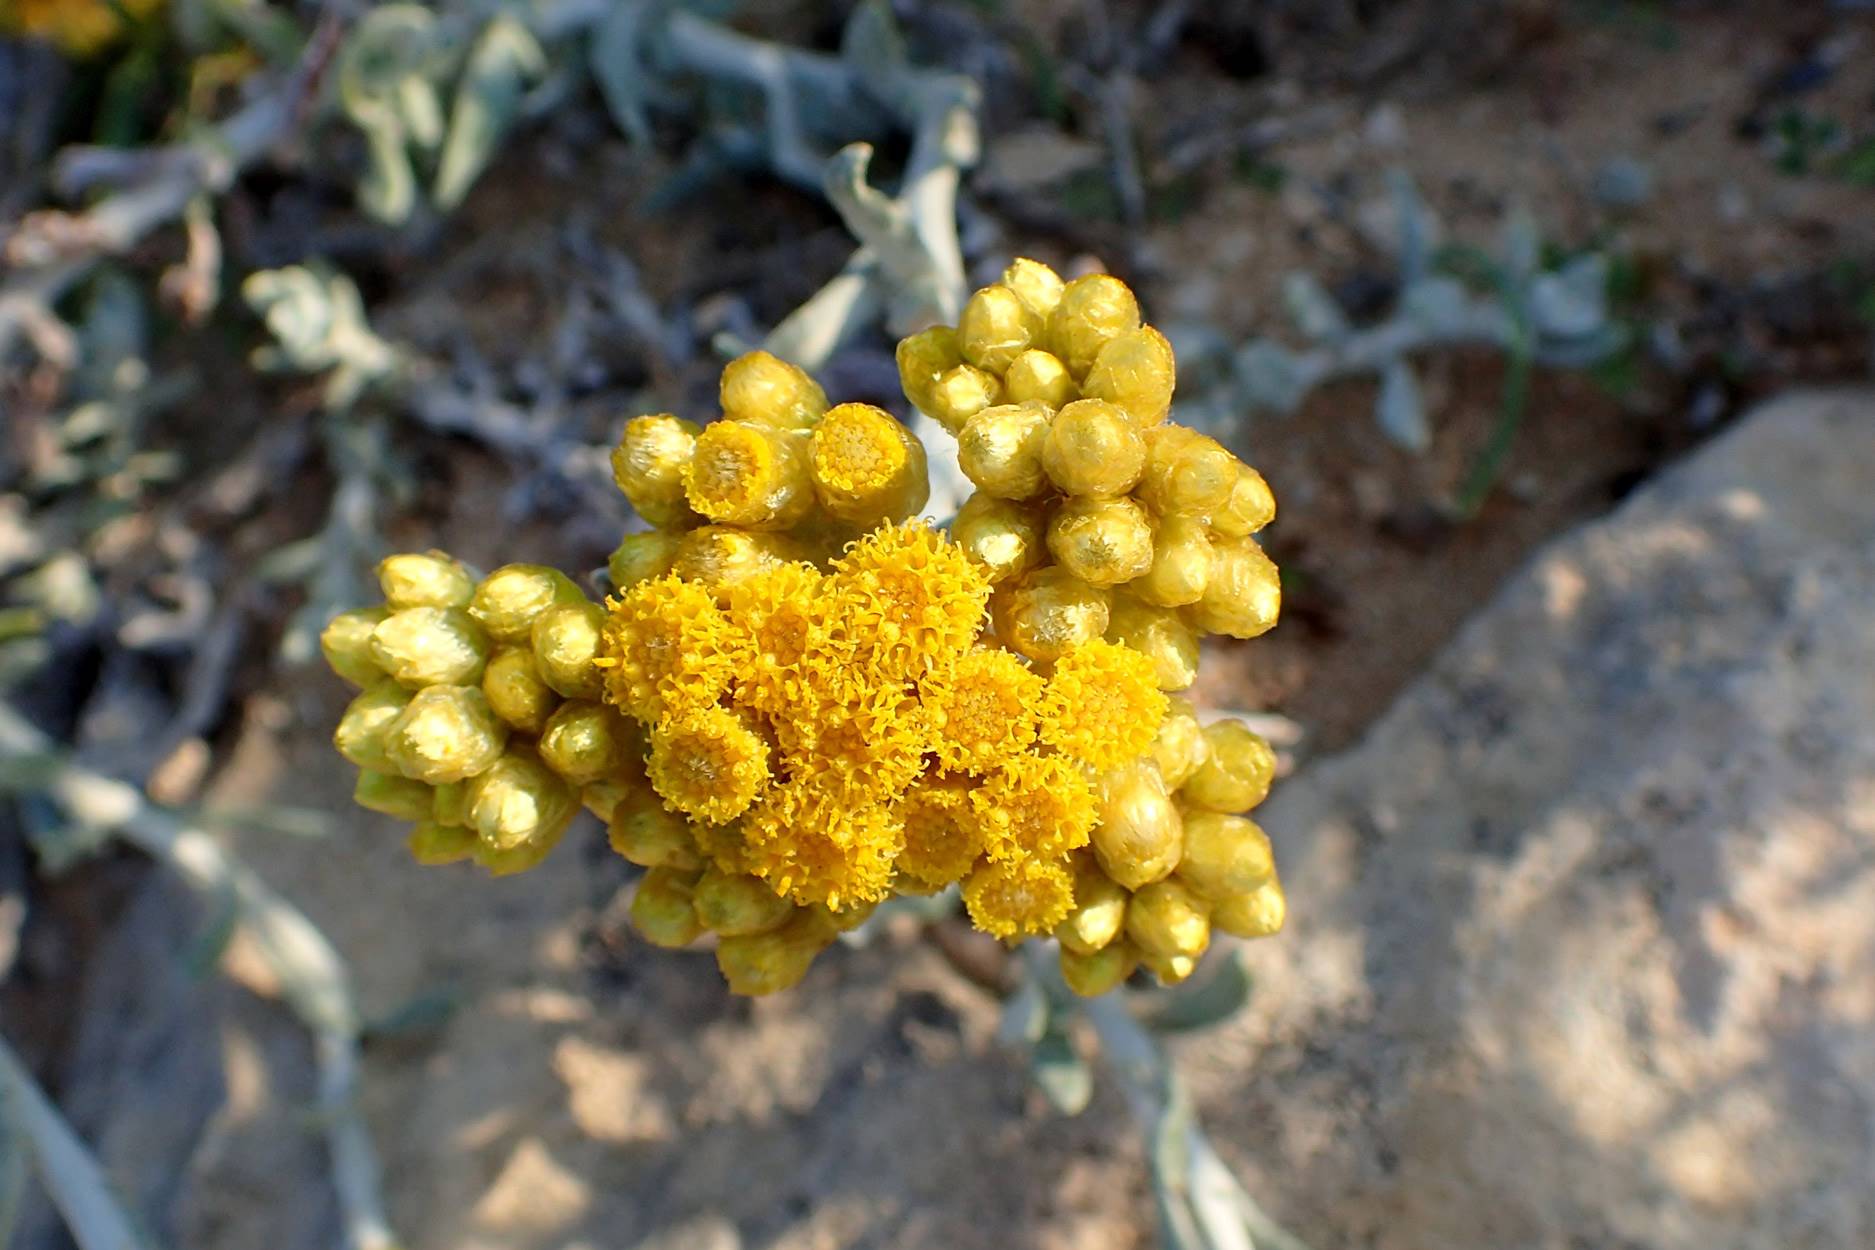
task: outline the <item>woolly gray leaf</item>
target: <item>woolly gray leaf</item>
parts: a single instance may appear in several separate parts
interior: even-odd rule
[[[1431,438],[1420,387],[1411,365],[1401,357],[1388,362],[1382,374],[1375,410],[1376,418],[1384,434],[1395,444],[1416,452],[1422,452],[1429,447]]]

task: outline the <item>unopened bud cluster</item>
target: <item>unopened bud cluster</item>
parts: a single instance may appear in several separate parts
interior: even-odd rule
[[[612,848],[645,869],[630,914],[644,938],[674,948],[709,936],[733,990],[763,994],[797,983],[818,953],[893,893],[930,893],[957,884],[974,925],[1004,940],[1053,934],[1071,987],[1100,994],[1143,965],[1168,983],[1189,975],[1214,930],[1255,938],[1281,927],[1284,903],[1266,836],[1244,813],[1265,797],[1275,765],[1268,743],[1232,721],[1202,728],[1186,699],[1204,633],[1252,637],[1276,623],[1277,573],[1252,536],[1275,514],[1264,480],[1213,440],[1168,422],[1173,354],[1120,281],[1102,274],[1066,283],[1044,265],[1021,260],[968,303],[959,324],[908,337],[897,353],[907,398],[958,435],[960,464],[978,488],[945,533],[916,518],[928,498],[924,447],[892,415],[868,404],[833,404],[803,371],[761,351],[731,361],[721,377],[721,419],[700,426],[668,413],[632,419],[612,457],[617,484],[652,529],[627,536],[608,563],[615,594],[600,607],[554,570],[513,564],[480,579],[442,553],[394,556],[379,568],[385,603],[338,616],[323,637],[333,669],[363,688],[337,728],[338,749],[360,768],[360,803],[417,822],[410,847],[426,863],[471,858],[498,873],[531,867],[553,847],[582,803],[608,822]]]

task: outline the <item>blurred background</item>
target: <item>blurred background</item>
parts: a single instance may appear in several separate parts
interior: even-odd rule
[[[394,821],[356,809],[329,735],[348,693],[317,661],[318,625],[369,595],[378,555],[439,546],[484,569],[513,559],[595,570],[634,520],[605,459],[627,417],[661,410],[707,420],[725,356],[763,344],[810,367],[832,395],[906,411],[891,348],[1021,256],[1124,276],[1179,352],[1177,418],[1216,435],[1268,477],[1282,508],[1265,544],[1284,571],[1284,624],[1206,654],[1198,702],[1262,718],[1290,770],[1264,815],[1290,892],[1290,928],[1245,956],[1256,992],[1231,1021],[1175,1043],[1219,1152],[1267,1209],[1314,1247],[1855,1247],[1875,1236],[1875,391],[1875,12],[1861,2],[899,0],[858,5],[716,0],[261,4],[247,0],[0,0],[0,1038],[0,1244],[43,1250],[75,1244],[27,1159],[26,1077],[88,1145],[151,1244],[204,1248],[421,1247],[1133,1247],[1159,1244],[1142,1142],[1110,1083],[1075,1117],[1051,1108],[995,1033],[1007,959],[938,921],[901,917],[773,1001],[730,999],[706,954],[659,952],[628,935],[622,900],[635,873],[587,827],[533,874],[500,881],[410,864]]]

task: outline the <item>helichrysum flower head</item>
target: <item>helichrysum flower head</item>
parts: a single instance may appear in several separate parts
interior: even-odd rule
[[[987,933],[1004,940],[1051,933],[1068,915],[1073,905],[1072,874],[1061,860],[1023,858],[984,862],[972,872],[963,884],[963,899],[973,924]]]
[[[972,816],[969,785],[962,777],[927,777],[910,786],[899,801],[896,814],[904,828],[904,846],[895,864],[899,873],[919,888],[936,890],[962,879],[983,852],[980,824]]]
[[[945,768],[967,772],[984,772],[1028,748],[1035,740],[1043,679],[1013,654],[998,648],[970,652],[943,668],[931,671],[920,683],[920,697],[931,728],[932,742],[939,765]]]
[[[744,813],[768,781],[768,746],[739,713],[713,705],[666,715],[651,731],[647,773],[653,787],[669,807],[710,824],[720,824]]]
[[[959,466],[978,488],[945,531],[915,517],[927,500],[926,449],[885,409],[829,400],[801,368],[759,351],[723,369],[720,418],[702,427],[665,413],[631,420],[612,459],[617,483],[653,530],[626,536],[606,565],[616,597],[594,605],[564,575],[539,565],[507,565],[480,579],[441,551],[391,556],[378,569],[385,602],[335,617],[320,640],[334,671],[362,689],[341,718],[334,743],[359,769],[359,804],[416,823],[408,846],[426,864],[469,859],[498,876],[539,864],[583,805],[604,820],[611,847],[646,871],[630,906],[633,925],[649,943],[678,948],[709,934],[732,991],[760,995],[796,985],[818,954],[892,895],[958,889],[973,924],[1003,940],[1053,936],[1066,985],[1102,994],[1142,967],[1169,984],[1192,974],[1213,930],[1253,938],[1281,928],[1285,903],[1267,836],[1239,812],[1260,802],[1275,771],[1269,744],[1230,721],[1204,729],[1189,702],[1162,694],[1194,683],[1204,633],[1252,637],[1277,621],[1281,580],[1254,537],[1276,514],[1267,483],[1219,443],[1167,420],[1175,376],[1171,349],[1119,278],[1096,274],[1066,282],[1044,264],[1021,259],[969,300],[956,327],[934,327],[901,341],[896,357],[906,398],[957,437]]]
[[[1144,755],[1155,737],[1166,706],[1150,661],[1133,649],[1097,639],[1071,649],[1057,661],[1040,701],[1040,737],[1045,744],[1098,771],[1106,771]]]
[[[1095,794],[1085,771],[1061,756],[1024,753],[1009,759],[972,791],[972,811],[990,859],[1054,859],[1087,844],[1096,819]]]
[[[597,664],[604,673],[606,699],[640,720],[655,721],[670,712],[712,705],[727,689],[732,675],[727,619],[707,588],[672,576],[637,584],[609,605],[609,617],[604,627]]]
[[[899,521],[921,510],[930,495],[923,444],[890,414],[871,405],[851,403],[834,406],[814,427],[810,445],[811,473],[818,501],[827,514],[847,523],[864,524]]]

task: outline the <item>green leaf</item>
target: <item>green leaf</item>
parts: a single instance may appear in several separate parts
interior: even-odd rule
[[[1053,1107],[1064,1115],[1075,1116],[1084,1111],[1091,1099],[1093,1087],[1092,1073],[1088,1065],[1075,1053],[1067,1036],[1061,1032],[1051,1030],[1039,1039],[1031,1053],[1030,1064],[1032,1078]]]
[[[1159,1033],[1189,1032],[1213,1027],[1230,1019],[1247,1004],[1254,986],[1239,950],[1229,949],[1213,961],[1214,967],[1208,976],[1153,996],[1153,1005],[1140,1013],[1145,1026]]]
[[[491,20],[476,43],[456,90],[447,136],[432,189],[432,199],[443,211],[456,207],[491,160],[503,138],[518,118],[527,84],[545,73],[548,59],[534,36],[522,23],[504,14]]]

